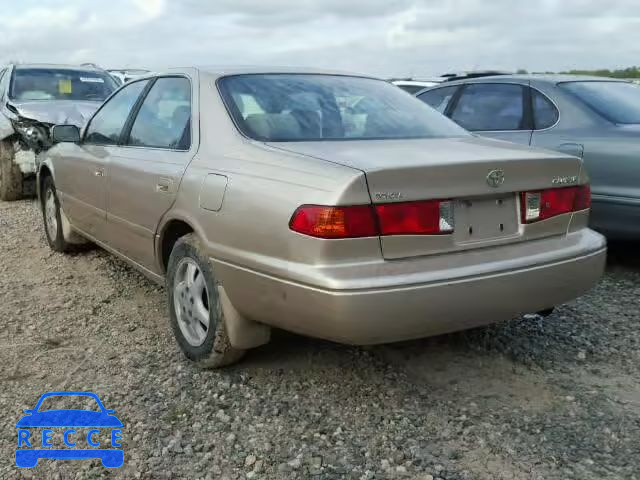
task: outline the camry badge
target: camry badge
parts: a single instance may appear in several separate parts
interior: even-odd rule
[[[505,175],[503,170],[497,169],[489,172],[486,178],[488,185],[494,188],[497,188],[503,184],[505,180]]]
[[[376,200],[391,201],[395,201],[400,200],[404,198],[403,194],[400,192],[378,192],[380,193],[375,193],[375,196]]]
[[[579,179],[578,176],[560,176],[552,179],[552,184],[555,185],[568,185],[577,183]]]

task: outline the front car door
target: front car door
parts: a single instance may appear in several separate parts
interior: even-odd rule
[[[147,80],[128,85],[114,94],[94,115],[85,129],[82,142],[78,145],[68,145],[69,150],[55,159],[56,187],[62,205],[73,226],[86,235],[100,241],[104,241],[106,236],[106,176],[109,158],[117,144],[131,110],[145,87]]]
[[[191,119],[196,118],[197,92],[192,86],[192,79],[185,76],[168,76],[157,78],[148,90],[146,96],[133,113],[123,136],[122,144],[112,156],[108,169],[109,177],[107,208],[107,221],[109,228],[109,245],[131,260],[151,271],[155,271],[154,240],[157,226],[163,216],[173,204],[183,173],[194,155],[197,147],[197,124]]]
[[[479,135],[522,144],[529,145],[532,132],[530,103],[527,86],[513,83],[470,83],[464,85],[462,89],[449,104],[445,113],[453,120],[464,128]]]

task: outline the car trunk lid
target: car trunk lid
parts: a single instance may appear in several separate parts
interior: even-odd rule
[[[463,250],[566,233],[572,214],[567,214],[532,225],[523,225],[520,216],[520,193],[547,189],[586,182],[579,159],[559,153],[533,149],[509,143],[471,137],[450,139],[338,141],[334,142],[295,142],[272,144],[273,146],[352,167],[364,171],[373,205],[378,205],[438,199],[451,201],[455,226],[452,233],[445,235],[390,235],[381,237],[382,253],[385,258],[402,258],[448,251]]]

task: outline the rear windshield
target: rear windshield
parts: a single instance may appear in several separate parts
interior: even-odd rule
[[[72,100],[103,101],[117,88],[117,84],[110,75],[97,71],[78,71],[67,69],[31,68],[18,68],[14,70],[9,92],[9,96],[12,100],[21,101],[48,100]]]
[[[559,86],[573,94],[598,113],[613,122],[624,124],[640,124],[640,86],[631,83],[621,82],[595,81],[583,81],[581,82],[573,82],[561,83]]]
[[[466,136],[466,131],[422,102],[385,81],[347,76],[308,74],[249,74],[225,77],[219,80],[218,85],[230,113],[239,129],[250,138],[262,141],[302,141],[424,138]]]

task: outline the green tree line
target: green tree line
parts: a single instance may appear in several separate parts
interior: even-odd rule
[[[629,68],[613,70],[606,69],[586,70],[572,70],[559,73],[578,75],[586,75],[607,77],[629,79],[640,79],[640,67],[634,66]],[[518,73],[527,73],[526,70],[518,70]],[[546,73],[555,73],[553,72],[543,72]]]
[[[629,67],[629,68],[614,70],[605,69],[591,70],[572,70],[566,73],[580,75],[586,75],[603,76],[607,77],[632,79],[640,78],[640,67],[635,67]]]

